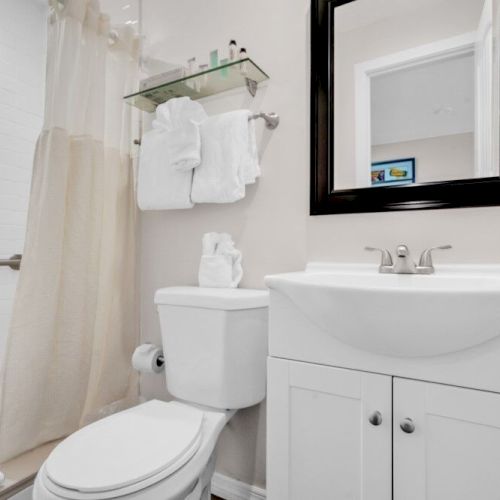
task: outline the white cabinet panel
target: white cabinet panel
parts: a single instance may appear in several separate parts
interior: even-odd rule
[[[500,395],[491,393],[436,384],[400,379],[394,379],[394,500],[499,500],[500,494]],[[414,432],[407,434],[400,429],[400,422],[406,418],[412,418],[415,428]]]
[[[272,500],[387,500],[391,498],[391,465],[392,385],[391,377],[270,358],[268,369],[269,378],[268,397],[268,472],[267,499]],[[380,425],[370,424],[369,417],[378,410],[382,419]]]

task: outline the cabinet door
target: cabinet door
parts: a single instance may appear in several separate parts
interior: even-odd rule
[[[267,500],[391,500],[392,406],[392,382],[390,377],[303,363],[270,358],[268,365],[268,459]],[[377,421],[372,414],[379,411],[381,420]]]
[[[394,379],[394,500],[500,500],[500,395],[485,392],[429,383],[398,379]],[[400,427],[402,422],[406,433]]]

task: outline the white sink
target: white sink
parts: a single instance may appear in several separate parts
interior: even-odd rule
[[[384,355],[408,357],[433,356],[463,350],[482,343],[500,335],[500,266],[437,266],[434,275],[403,275],[379,274],[374,265],[332,264],[318,264],[309,264],[305,272],[268,276],[265,281],[268,287],[288,297],[309,320],[328,334],[353,347]]]

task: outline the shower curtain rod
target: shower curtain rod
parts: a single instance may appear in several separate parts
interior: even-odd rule
[[[266,128],[273,130],[277,128],[280,122],[280,118],[278,114],[273,112],[267,113],[262,112],[254,114],[249,116],[248,120],[254,120],[260,118],[264,119],[266,123]],[[135,139],[134,142],[135,145],[141,145],[141,139]]]

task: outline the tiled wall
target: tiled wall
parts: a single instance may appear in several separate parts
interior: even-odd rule
[[[33,154],[36,140],[42,125],[44,95],[47,0],[2,0],[0,20],[0,258],[7,258],[16,253],[22,253],[29,196]],[[0,267],[0,364],[2,358],[18,273],[8,268]]]

